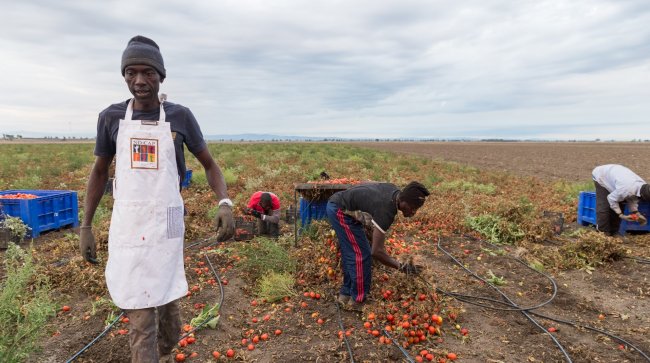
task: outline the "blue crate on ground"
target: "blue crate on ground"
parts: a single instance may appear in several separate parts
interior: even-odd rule
[[[193,173],[191,169],[187,169],[185,175],[184,179],[181,184],[182,188],[188,188],[191,183],[192,173]]]
[[[596,226],[596,196],[595,192],[585,191],[581,191],[579,195],[577,215],[577,224],[584,226],[591,224]]]
[[[78,211],[78,203],[77,192],[73,191],[59,190],[7,190],[5,191],[0,191],[0,212],[13,217],[20,217],[25,224],[31,229],[28,236],[32,238],[36,238],[43,232],[68,226],[75,227],[79,226]],[[2,195],[17,193],[32,194],[37,196],[37,198],[31,199],[3,199]]]
[[[312,220],[323,219],[327,218],[326,209],[327,204],[327,200],[321,201],[310,201],[300,197],[300,205],[299,212],[302,226],[304,227],[310,224]]]
[[[620,228],[619,233],[623,235],[628,231],[650,231],[650,223],[645,225],[641,225],[637,222],[628,222],[622,219]],[[650,218],[650,203],[646,202],[639,202],[638,210],[642,214],[647,218]],[[627,206],[625,206],[624,214],[629,214],[629,210]]]
[[[596,210],[596,192],[581,191],[579,197],[577,215],[577,223],[584,226],[589,225],[597,225]],[[622,236],[628,231],[650,231],[650,223],[643,226],[636,222],[628,222],[622,219],[619,232]],[[639,202],[639,212],[648,218],[650,218],[650,203],[646,202]],[[623,212],[629,215],[629,210],[626,204]]]

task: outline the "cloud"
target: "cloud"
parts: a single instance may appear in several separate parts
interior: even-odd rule
[[[160,45],[169,75],[161,88],[174,101],[192,108],[205,134],[263,133],[313,136],[370,137],[544,137],[573,138],[590,137],[630,139],[650,129],[643,120],[648,111],[650,60],[650,4],[643,0],[507,1],[465,1],[459,4],[445,1],[273,1],[198,1],[143,1],[81,2],[64,0],[56,2],[25,1],[6,4],[0,17],[0,46],[3,50],[0,113],[0,128],[4,131],[55,131],[63,125],[72,132],[94,134],[97,113],[108,105],[130,96],[119,74],[120,55],[130,37],[139,34],[151,37]],[[631,129],[612,126],[623,120],[630,123]]]

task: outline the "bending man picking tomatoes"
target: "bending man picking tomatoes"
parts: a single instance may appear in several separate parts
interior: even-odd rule
[[[204,168],[210,186],[219,201],[219,210],[216,217],[217,240],[227,240],[234,234],[234,224],[226,186],[222,172],[209,153],[198,123],[189,109],[180,105],[165,101],[166,96],[157,94],[166,76],[163,59],[158,46],[154,41],[142,36],[136,36],[130,40],[122,55],[121,72],[133,98],[110,106],[99,114],[95,151],[96,159],[88,181],[83,222],[80,232],[80,251],[88,262],[97,263],[95,240],[91,228],[92,220],[108,179],[109,167],[115,156],[114,202],[108,240],[108,259],[105,272],[107,286],[114,303],[125,311],[130,320],[129,338],[132,362],[147,362],[172,361],[171,352],[180,337],[181,320],[177,300],[186,295],[188,288],[183,265],[184,209],[180,189],[180,183],[185,173],[184,144],[197,158]]]
[[[247,206],[246,213],[253,216],[258,219],[257,226],[257,231],[259,235],[263,235],[275,238],[279,238],[279,224],[281,215],[280,202],[279,198],[273,193],[269,192],[257,191],[251,197]]]
[[[327,206],[327,212],[328,218],[338,237],[344,277],[337,301],[345,307],[352,310],[360,311],[370,291],[372,270],[372,258],[376,259],[384,265],[395,268],[406,274],[418,274],[421,267],[408,262],[400,262],[388,255],[385,246],[385,235],[400,210],[405,217],[412,217],[424,203],[429,193],[425,186],[418,182],[413,181],[401,190],[391,183],[373,183],[358,185],[347,190],[335,193],[329,200]],[[366,236],[365,230],[366,226],[372,226],[372,245]]]
[[[629,169],[621,165],[613,164],[607,164],[595,168],[592,173],[593,178],[596,190],[596,207],[597,229],[612,237],[618,233],[620,227],[621,219],[630,222],[637,222],[643,225],[647,223],[647,218],[638,212],[638,208],[639,200],[650,201],[650,186],[640,177]],[[622,202],[626,202],[629,211],[629,215],[625,215],[620,207]]]

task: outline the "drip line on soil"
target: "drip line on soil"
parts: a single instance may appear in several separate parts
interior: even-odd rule
[[[545,319],[572,326],[577,328],[581,328],[593,331],[607,336],[634,349],[650,363],[650,357],[635,345],[624,339],[607,331],[590,326],[553,317],[532,311],[527,311],[532,315]],[[508,306],[516,306],[505,296],[508,302],[498,300],[487,297],[473,296],[447,292],[436,287],[437,292],[449,295],[461,301],[475,305],[495,310],[504,310],[496,307],[478,303],[470,299],[475,299],[489,301],[492,303]],[[472,271],[464,267],[460,262],[441,247],[441,240],[439,237],[438,244],[438,248],[447,255],[470,274],[487,284],[504,295],[492,284],[486,281]],[[556,285],[554,280],[545,274],[532,268],[516,257],[510,257],[519,261],[527,267],[540,274],[545,276],[553,281],[554,287]],[[487,241],[477,240],[480,242],[485,242],[497,247],[497,245]],[[426,283],[428,284],[427,280],[421,279]],[[475,238],[467,237],[476,241]]]
[[[216,278],[219,285],[220,291],[220,301],[218,305],[217,316],[224,301],[224,291],[222,283],[215,270],[211,261],[207,255],[207,254],[204,250],[204,255],[208,263],[211,270]],[[178,341],[180,342],[183,339],[189,336],[196,331],[211,321],[212,319],[208,318],[195,327],[194,327],[189,331],[184,334]]]
[[[502,304],[508,306],[507,308],[502,308],[491,305],[482,304],[471,300],[481,300],[495,302],[495,300],[486,297],[470,295],[444,291],[439,289],[441,293],[451,296],[461,301],[478,306],[495,310],[506,311],[527,311],[540,308],[550,303],[556,297],[558,289],[556,282],[551,276],[535,269],[531,267],[524,261],[519,258],[508,256],[509,258],[514,260],[535,273],[542,276],[548,280],[553,290],[550,298],[542,303],[529,307],[523,307],[507,304]],[[474,274],[457,260],[444,250],[440,249],[450,257],[466,271],[471,274]],[[480,242],[485,242],[495,247],[499,248],[501,247],[488,241],[478,240],[469,236],[463,236],[469,239]],[[504,294],[497,287],[492,284],[489,285],[502,295]],[[502,303],[502,301],[497,301],[498,303]]]
[[[442,239],[438,237],[437,247],[457,264],[467,272],[477,279],[485,283],[499,293],[509,304],[511,306],[518,309],[526,318],[551,338],[555,344],[560,350],[564,356],[567,362],[572,363],[572,360],[567,352],[560,342],[549,332],[534,319],[529,312],[523,309],[511,300],[508,296],[495,286],[472,271],[467,268],[457,259],[442,247]],[[446,294],[445,291],[440,290],[441,293]],[[540,272],[533,269],[533,271],[538,273]]]
[[[338,323],[340,328],[343,333],[343,338],[350,356],[350,361],[351,363],[355,363],[353,356],[352,350],[350,346],[349,342],[345,334],[345,329],[343,324],[339,306],[338,302],[335,302],[336,309],[337,311]]]
[[[407,360],[411,363],[415,363],[413,359],[408,353],[407,351],[400,346],[384,328],[382,328],[382,333],[389,339],[390,339],[393,344],[394,345],[400,350]]]
[[[67,360],[66,363],[74,362],[78,357],[101,339],[119,320],[126,312],[121,311],[120,315],[111,323],[96,337],[89,343]],[[204,250],[204,255],[215,278],[219,285],[220,291],[220,301],[218,305],[219,308],[217,312],[221,309],[224,299],[224,289],[221,280],[215,270],[213,265],[206,252]],[[206,320],[189,331],[179,338],[178,342],[187,337],[213,319],[206,319]],[[192,243],[183,248],[187,249],[208,241],[211,238],[208,238],[203,240]],[[210,244],[208,247],[221,243],[217,241]]]
[[[101,333],[90,342],[88,344],[66,361],[66,363],[70,363],[76,359],[88,349],[104,336],[117,322],[125,313],[126,312],[122,311],[119,316],[115,318],[115,320],[106,327],[102,333]]]
[[[643,264],[650,264],[650,259],[642,258],[643,257],[629,256],[624,256],[624,258],[634,260],[638,263]]]

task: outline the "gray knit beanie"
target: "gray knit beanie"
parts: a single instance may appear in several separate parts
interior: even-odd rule
[[[166,71],[164,67],[164,62],[158,46],[154,41],[143,36],[138,35],[129,40],[127,46],[122,55],[121,68],[122,76],[125,76],[125,67],[132,65],[147,65],[152,67],[157,70],[160,75],[162,81],[166,76]]]

